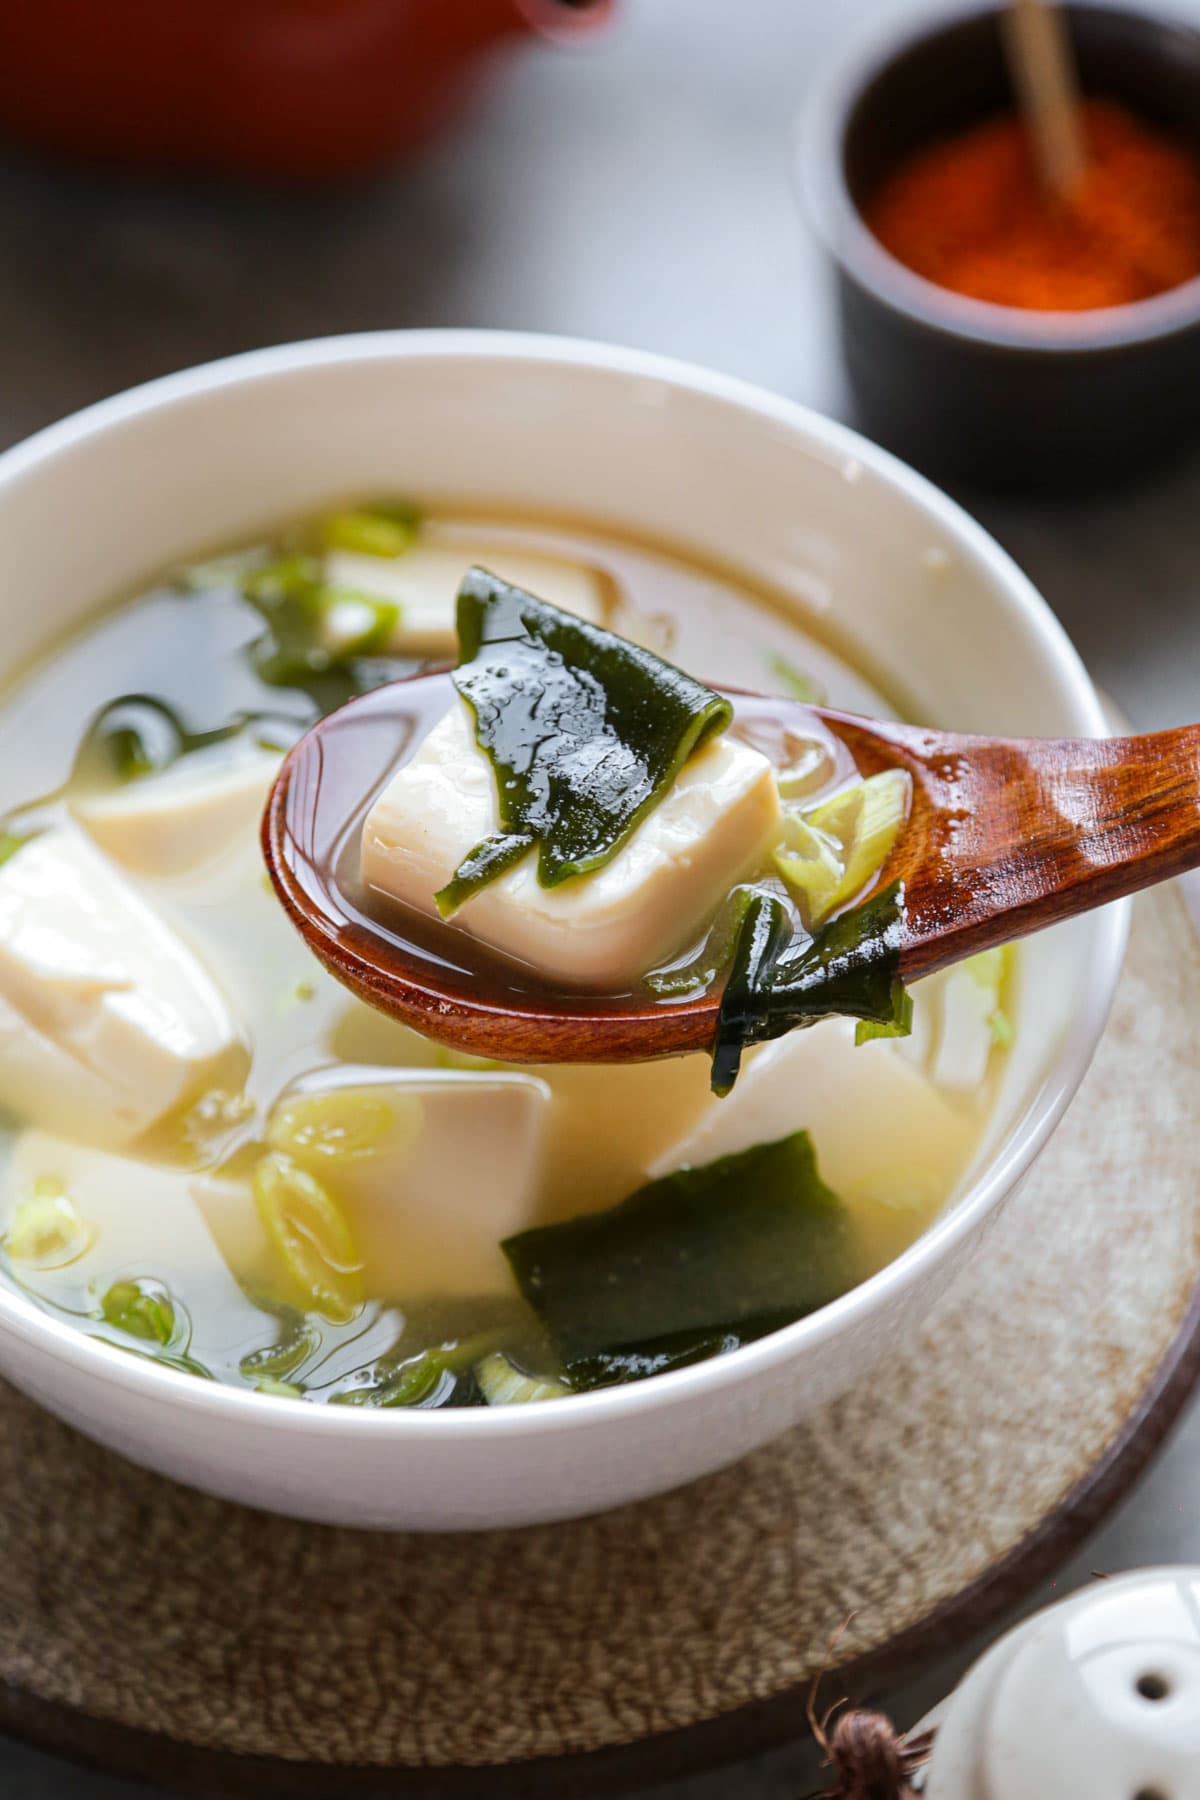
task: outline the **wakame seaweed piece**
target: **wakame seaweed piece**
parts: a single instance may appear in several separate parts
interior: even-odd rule
[[[711,1085],[714,1093],[722,1097],[730,1091],[739,1072],[743,1049],[772,1035],[765,1001],[772,973],[784,949],[793,940],[793,927],[787,908],[779,897],[766,890],[751,891],[735,940],[727,979],[722,994],[712,1057]]]
[[[831,1013],[854,1018],[884,1029],[873,1035],[907,1035],[911,1029],[912,1003],[901,978],[899,967],[905,920],[903,884],[897,880],[858,906],[840,915],[809,943],[784,950],[768,976],[767,1016],[770,1028],[766,1035],[772,1038]]]
[[[496,780],[500,831],[473,849],[437,899],[444,916],[512,864],[517,838],[538,849],[538,880],[546,888],[599,869],[612,859],[645,816],[658,804],[691,754],[732,722],[732,704],[651,652],[547,603],[477,567],[466,574],[456,601],[460,659],[453,683],[474,714],[476,742],[491,762]]]
[[[121,781],[134,781],[165,772],[182,757],[237,736],[251,724],[277,715],[240,713],[217,727],[193,731],[171,705],[154,695],[129,693],[109,703],[93,718],[81,740],[75,758],[71,780],[86,785],[110,782],[114,776]]]
[[[705,936],[700,948],[685,961],[652,971],[645,977],[645,985],[660,998],[673,999],[706,992],[724,969],[730,965],[734,948],[748,908],[756,892],[752,886],[738,886],[727,898]]]
[[[576,1359],[566,1366],[564,1372],[573,1391],[583,1392],[602,1387],[638,1381],[725,1354],[793,1322],[796,1314],[784,1312],[745,1322],[736,1329],[686,1332],[646,1342],[637,1346]]]
[[[782,931],[786,910],[778,899],[763,891],[761,907],[751,907],[743,924],[722,999],[712,1056],[713,1092],[726,1094],[736,1078],[742,1051],[749,1045],[771,1040],[833,1014],[860,1020],[860,1043],[870,1036],[907,1035],[911,1029],[912,1003],[898,971],[904,923],[903,884],[896,882],[834,920],[815,939],[800,941]]]
[[[305,691],[323,713],[373,686],[364,669],[388,644],[400,613],[396,603],[325,582],[321,560],[297,551],[247,572],[240,587],[244,598],[258,611],[268,628],[266,635],[250,647],[255,671],[265,684]]]
[[[912,1029],[912,1000],[905,990],[902,1002],[894,1017],[886,1021],[880,1020],[858,1019],[856,1027],[855,1042],[857,1046],[879,1039],[910,1036]]]
[[[435,899],[442,917],[448,918],[478,890],[492,880],[496,879],[523,859],[535,842],[532,833],[497,833],[482,841],[462,860],[452,880],[436,893]]]
[[[724,1336],[766,1316],[795,1320],[843,1293],[856,1279],[853,1233],[845,1207],[820,1179],[810,1138],[803,1131],[696,1168],[683,1168],[650,1183],[611,1209],[520,1233],[501,1244],[522,1294],[542,1320],[568,1373],[583,1359],[654,1345],[683,1333]]]

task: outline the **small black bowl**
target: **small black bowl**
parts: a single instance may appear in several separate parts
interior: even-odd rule
[[[862,210],[882,177],[914,150],[1014,106],[996,3],[923,8],[861,43],[817,80],[802,120],[801,176],[809,212],[835,263],[842,343],[860,427],[871,436],[938,478],[1025,491],[1060,491],[1099,486],[1144,470],[1200,435],[1200,278],[1138,304],[1073,313],[1033,312],[964,298],[926,281],[890,256],[863,221]],[[1084,89],[1126,103],[1135,113],[1200,148],[1200,25],[1139,6],[1137,0],[1094,0],[1067,8]]]

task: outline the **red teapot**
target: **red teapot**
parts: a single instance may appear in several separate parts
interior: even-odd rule
[[[567,39],[595,31],[611,11],[613,0],[35,0],[0,7],[0,134],[91,159],[197,168],[297,180],[328,180],[377,168],[434,132],[461,102],[486,53],[526,32]]]

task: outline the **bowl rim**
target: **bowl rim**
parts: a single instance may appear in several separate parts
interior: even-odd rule
[[[0,1329],[23,1339],[50,1358],[142,1398],[275,1431],[298,1429],[338,1438],[366,1430],[424,1443],[542,1435],[545,1431],[579,1431],[622,1416],[652,1413],[739,1385],[856,1326],[930,1274],[973,1234],[1030,1167],[1064,1113],[1091,1061],[1113,999],[1127,940],[1131,903],[1122,900],[1090,916],[1092,973],[1084,1004],[1072,1018],[1026,1111],[961,1198],[900,1256],[839,1299],[785,1328],[727,1354],[630,1384],[573,1396],[569,1405],[432,1410],[343,1408],[303,1403],[185,1374],[149,1359],[135,1358],[43,1311],[17,1291],[0,1283]],[[94,443],[131,420],[221,392],[322,368],[401,361],[518,365],[603,372],[625,382],[650,381],[680,394],[697,395],[768,425],[817,457],[857,462],[928,519],[1021,619],[1055,672],[1081,735],[1110,735],[1103,704],[1067,634],[1027,576],[981,525],[926,478],[844,425],[747,381],[652,352],[550,334],[436,328],[369,332],[295,342],[243,353],[169,374],[95,403],[42,429],[0,455],[0,492],[69,451]]]
[[[794,128],[794,177],[802,212],[832,260],[854,281],[919,327],[999,355],[1009,353],[1073,359],[1147,345],[1200,327],[1200,275],[1142,301],[1077,311],[1023,310],[958,294],[919,275],[887,250],[866,224],[845,177],[844,139],[847,120],[869,86],[900,56],[958,24],[1000,12],[1000,0],[901,0],[822,65],[805,95]],[[1162,27],[1200,39],[1200,18],[1179,0],[1078,0],[1079,9],[1115,13],[1149,29]]]

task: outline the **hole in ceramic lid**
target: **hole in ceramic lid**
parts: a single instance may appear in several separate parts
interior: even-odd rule
[[[1147,1672],[1140,1676],[1136,1683],[1136,1690],[1141,1697],[1150,1702],[1158,1702],[1167,1698],[1171,1691],[1171,1684],[1163,1675],[1153,1672]]]

